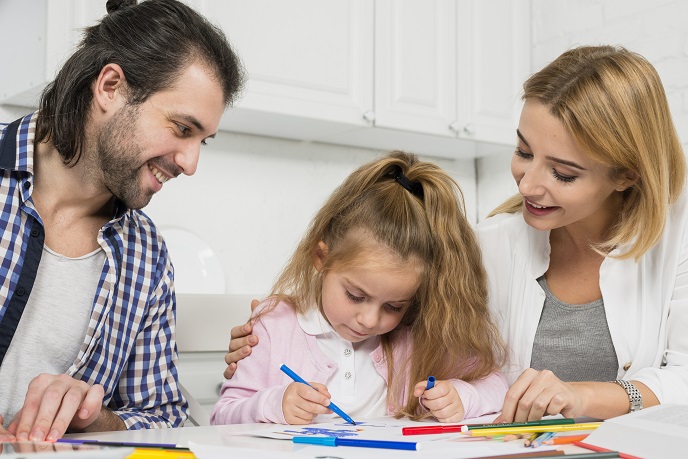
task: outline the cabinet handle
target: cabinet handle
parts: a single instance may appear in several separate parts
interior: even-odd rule
[[[369,110],[364,113],[363,114],[363,119],[369,123],[373,123],[375,120],[375,112],[371,110]]]
[[[448,126],[448,128],[452,131],[456,133],[459,133],[461,129],[459,124],[458,121],[452,121]]]
[[[475,132],[475,129],[472,123],[467,123],[462,129],[460,133],[458,134],[470,137],[474,136]]]

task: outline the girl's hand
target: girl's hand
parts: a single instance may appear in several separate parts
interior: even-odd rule
[[[465,410],[456,388],[447,380],[442,380],[437,382],[433,388],[426,391],[425,389],[427,381],[421,381],[415,385],[413,394],[417,397],[422,397],[422,403],[432,414],[439,422],[456,422],[460,421],[464,418]]]
[[[292,382],[287,388],[284,394],[282,402],[282,409],[285,419],[288,424],[309,424],[317,415],[331,413],[329,406],[331,396],[326,386],[318,383],[308,382],[312,387],[302,383]]]
[[[507,422],[522,422],[539,420],[546,415],[555,415],[561,413],[564,417],[571,418],[582,415],[585,405],[585,401],[581,391],[577,391],[575,384],[562,382],[549,370],[538,371],[533,369],[527,369],[519,377],[507,392],[502,412],[495,420],[494,423]]]

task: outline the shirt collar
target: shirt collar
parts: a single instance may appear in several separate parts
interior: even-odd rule
[[[314,306],[304,313],[297,315],[297,319],[303,331],[308,334],[316,336],[331,333],[335,333],[335,331],[323,316],[317,306]]]
[[[34,140],[37,116],[38,111],[27,115],[4,127],[0,144],[0,164],[3,169],[15,171],[26,172],[33,175]]]

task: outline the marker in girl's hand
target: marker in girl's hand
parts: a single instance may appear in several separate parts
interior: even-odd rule
[[[436,380],[434,376],[429,376],[427,382],[425,390],[429,390],[433,388]]]
[[[286,374],[296,382],[304,384],[312,387],[311,385],[298,375],[292,370],[284,364],[280,365],[280,370]],[[338,415],[347,422],[351,423],[352,425],[356,425],[356,422],[342,410],[333,403],[331,401],[328,408]]]

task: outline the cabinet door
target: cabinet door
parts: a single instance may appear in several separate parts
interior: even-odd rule
[[[106,14],[105,1],[79,0],[62,1],[36,0],[29,2],[22,0],[1,0],[0,5],[0,42],[4,43],[3,54],[7,67],[0,71],[0,103],[31,107],[37,107],[39,97],[46,84],[54,79],[56,73],[81,39],[83,28],[94,23]]]
[[[449,127],[456,117],[456,83],[455,78],[457,57],[456,52],[456,0],[377,0],[375,17],[375,126],[452,137],[456,135]]]
[[[355,125],[367,125],[362,115],[372,109],[373,4],[366,0],[345,0],[334,2],[315,0],[276,1],[272,0],[227,0],[201,2],[199,6],[208,17],[222,28],[239,53],[249,77],[243,96],[236,106],[239,111],[259,111]]]
[[[457,74],[458,88],[458,111],[456,129],[461,138],[504,144],[514,144],[515,132],[522,103],[520,99],[522,85],[530,70],[530,37],[529,0],[458,0],[457,17],[458,30],[457,45],[459,66]]]

